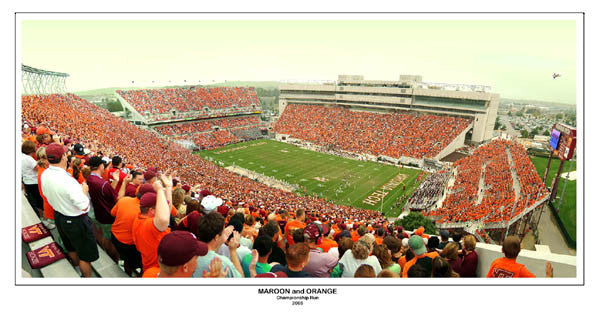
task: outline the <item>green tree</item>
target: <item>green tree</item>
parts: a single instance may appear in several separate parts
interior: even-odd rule
[[[545,136],[550,136],[551,134],[549,130],[545,130],[543,134]]]
[[[539,130],[539,128],[535,128],[531,131],[530,135],[532,136],[539,135],[540,128]]]
[[[494,130],[498,130],[500,128],[501,124],[502,123],[500,123],[498,118],[497,117],[495,122],[494,129]]]
[[[110,112],[116,112],[123,111],[123,108],[121,104],[118,100],[112,100],[107,103],[107,110]]]
[[[438,233],[437,229],[432,221],[428,218],[424,216],[419,212],[411,212],[406,216],[401,219],[396,221],[394,225],[401,225],[405,230],[410,231],[414,230],[422,226],[425,228],[425,233],[433,235],[439,234]]]
[[[528,138],[530,134],[529,133],[527,130],[523,129],[521,131],[521,136],[524,138]]]

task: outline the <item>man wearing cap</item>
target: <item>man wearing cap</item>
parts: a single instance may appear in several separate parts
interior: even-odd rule
[[[207,195],[202,199],[201,204],[203,208],[205,214],[207,214],[218,211],[217,210],[217,208],[223,204],[223,200],[214,196],[215,195]]]
[[[71,260],[74,264],[79,266],[83,276],[91,277],[91,262],[97,260],[99,256],[93,230],[92,222],[87,214],[90,204],[88,197],[88,187],[86,183],[80,184],[66,172],[67,160],[67,148],[57,143],[52,143],[46,149],[46,153],[50,166],[41,174],[41,182],[42,192],[55,211],[55,221],[60,236]]]
[[[408,241],[409,247],[416,257],[413,258],[404,265],[403,270],[402,276],[407,279],[408,275],[408,271],[413,265],[418,264],[424,268],[427,272],[431,273],[433,260],[440,255],[436,251],[427,253],[427,247],[426,247],[422,237],[419,235],[412,235]]]
[[[126,185],[125,188],[125,192],[124,196],[133,197],[135,197],[139,187],[142,185],[143,181],[143,174],[137,171],[131,171],[131,182]]]
[[[150,169],[149,169],[144,172],[143,176],[146,183],[153,184],[157,179],[157,174],[154,170]]]
[[[85,165],[88,165],[89,161],[89,157],[85,154],[84,146],[81,144],[78,143],[73,146],[73,150],[75,153],[75,157],[83,160]]]
[[[316,221],[306,226],[303,233],[305,241],[309,246],[310,250],[310,256],[309,261],[303,270],[309,273],[311,277],[329,277],[331,270],[338,264],[338,259],[334,256],[324,252],[316,247],[321,244],[322,239],[325,234],[329,233],[329,229],[327,225],[317,223]]]
[[[142,262],[140,253],[136,248],[133,239],[132,229],[134,222],[141,213],[140,206],[140,198],[146,193],[151,192],[155,192],[152,184],[143,184],[135,197],[124,197],[117,201],[110,214],[116,218],[111,227],[111,241],[115,246],[119,253],[120,258],[124,260],[124,265],[125,271],[130,277],[137,268],[142,268]]]
[[[142,257],[142,265],[144,271],[153,266],[158,266],[158,262],[157,249],[161,239],[171,231],[168,227],[170,218],[169,210],[169,205],[166,198],[171,195],[172,187],[171,182],[172,178],[161,175],[160,180],[155,181],[152,185],[155,192],[148,192],[141,196],[140,201],[140,210],[141,214],[134,220],[132,228],[133,240],[137,249],[140,253]]]
[[[148,278],[154,277],[163,278],[187,278],[192,276],[197,266],[197,257],[204,256],[208,253],[208,247],[205,243],[198,241],[192,233],[185,231],[173,231],[164,236],[159,243],[157,251],[158,259],[158,267],[154,266],[145,271],[143,277]]]

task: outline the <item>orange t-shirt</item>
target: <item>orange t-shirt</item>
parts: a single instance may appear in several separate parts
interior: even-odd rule
[[[290,246],[294,244],[293,238],[292,237],[292,233],[295,229],[304,228],[306,227],[306,224],[302,222],[296,221],[298,220],[294,220],[289,222],[288,222],[285,227],[284,231],[288,245]]]
[[[38,189],[41,196],[43,200],[44,217],[48,219],[54,219],[54,210],[52,206],[49,203],[46,198],[43,194],[41,186],[42,185],[41,180],[41,176],[45,168],[38,166]]]
[[[147,269],[147,270],[143,272],[142,278],[156,278],[160,277],[158,276],[160,272],[160,267],[158,266],[154,266],[156,267],[151,267]]]
[[[112,225],[112,233],[119,242],[129,245],[134,245],[132,234],[133,224],[136,219],[140,214],[140,205],[139,207],[140,200],[135,197],[124,197],[117,201],[117,202],[110,212],[112,216],[115,216],[115,220]]]
[[[407,278],[409,269],[420,259],[427,257],[433,259],[439,256],[440,255],[436,252],[429,252],[431,253],[426,253],[420,256],[416,256],[412,259],[409,261],[405,263],[405,266],[401,265],[401,266],[403,270],[402,277]]]
[[[352,242],[357,242],[360,237],[357,231],[352,231],[351,234],[351,239],[354,241]]]
[[[406,256],[402,256],[399,260],[398,258],[398,263],[401,267],[403,270],[406,263]]]
[[[490,269],[487,275],[488,278],[517,278],[522,277],[529,278],[533,278],[537,277],[533,274],[522,264],[517,263],[515,259],[511,259],[504,257],[494,260],[491,265]]]
[[[175,217],[177,215],[178,211],[172,204],[171,206],[171,216]]]
[[[82,184],[85,180],[82,175],[81,172],[80,172],[78,177],[76,178],[79,183]],[[72,169],[71,167],[67,169],[67,172],[72,176],[75,178],[73,175],[73,167]]]
[[[380,237],[375,237],[375,242],[376,240],[377,245],[379,245],[383,244],[383,241],[384,239]]]
[[[168,227],[164,232],[160,232],[154,225],[153,218],[140,215],[134,220],[132,229],[133,229],[132,236],[137,250],[140,252],[142,259],[143,270],[146,270],[153,266],[158,266],[158,259],[157,250],[161,239],[171,231]]]
[[[249,238],[251,237],[254,239],[256,239],[258,235],[258,230],[255,228],[251,226],[245,225],[244,223],[243,228],[241,235],[243,237]]]
[[[322,248],[325,253],[327,253],[331,248],[335,247],[339,247],[338,246],[337,242],[328,238],[323,238],[322,243],[316,247]]]

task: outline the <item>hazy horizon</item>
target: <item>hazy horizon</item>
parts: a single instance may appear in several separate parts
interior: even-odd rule
[[[71,92],[117,87],[140,87],[201,84],[206,85],[226,81],[337,80],[338,74],[359,74],[370,80],[397,80],[400,74],[422,74],[424,82],[488,85],[503,98],[523,99],[575,104],[576,94],[576,21],[509,20],[503,21],[454,20],[448,21],[429,20],[333,21],[205,21],[42,21],[26,20],[21,24],[21,63],[34,67],[71,74],[66,83]],[[554,72],[562,76],[552,80]]]

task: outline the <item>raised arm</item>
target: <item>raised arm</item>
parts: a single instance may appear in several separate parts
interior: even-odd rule
[[[125,193],[126,187],[132,180],[132,178],[131,174],[128,174],[126,178],[124,179],[120,189],[118,193],[117,200],[118,200],[124,197]]]
[[[165,192],[161,182],[157,180],[153,184],[154,189],[156,193],[157,198],[156,199],[155,214],[153,220],[154,226],[161,232],[165,231],[168,227],[169,223],[169,219],[170,213],[169,206],[166,201]]]

